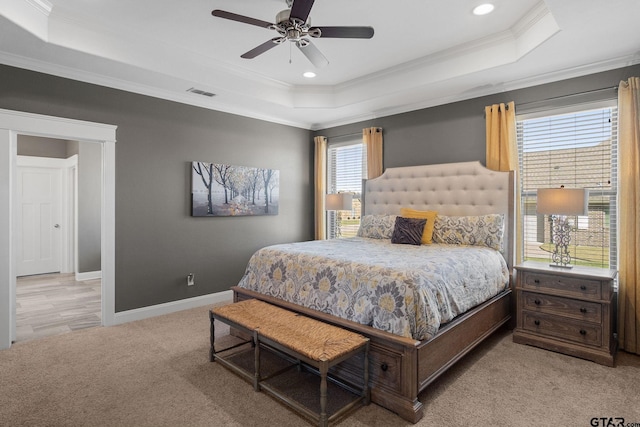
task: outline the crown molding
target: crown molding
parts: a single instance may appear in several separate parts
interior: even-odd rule
[[[250,109],[220,102],[216,97],[212,99],[198,97],[185,91],[184,93],[159,88],[154,86],[146,85],[82,70],[11,54],[0,52],[0,63],[11,66],[82,82],[115,89],[203,108],[242,116],[298,128],[309,129],[310,124],[306,122],[285,119],[275,114],[266,114],[254,111]],[[187,83],[185,87],[189,87]]]
[[[40,39],[46,41],[48,38],[48,22],[53,6],[48,0],[2,0],[1,13],[5,17]]]
[[[314,123],[311,130],[316,131],[383,117],[415,111],[447,104],[481,97],[555,82],[611,70],[640,64],[640,51],[636,55],[619,57],[613,59],[538,75],[533,77],[515,80],[497,85],[489,85],[466,91],[463,93],[429,98],[419,102],[405,104],[392,107],[377,109],[369,113],[356,116],[343,117],[339,119],[320,123]]]
[[[624,56],[596,63],[569,68],[500,84],[485,86],[458,94],[428,98],[423,101],[390,107],[374,109],[362,114],[343,114],[342,109],[336,109],[336,115],[341,118],[318,121],[288,120],[274,114],[263,114],[241,106],[218,104],[214,105],[206,99],[202,100],[188,93],[181,96],[174,92],[101,75],[8,54],[0,52],[0,62],[8,65],[89,83],[208,109],[289,126],[315,131],[403,113],[508,91],[521,89],[624,67],[640,64],[640,52],[630,56]],[[308,115],[314,119],[313,109],[309,108]]]
[[[35,9],[40,12],[47,16],[51,13],[53,6],[49,1],[45,0],[23,0]]]

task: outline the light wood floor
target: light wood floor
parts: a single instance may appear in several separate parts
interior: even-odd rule
[[[42,274],[44,275],[27,276],[18,278],[16,284],[16,342],[26,341],[47,336],[55,335],[101,325],[101,280],[75,281],[75,274]]]

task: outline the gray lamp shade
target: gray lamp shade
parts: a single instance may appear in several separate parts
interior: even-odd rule
[[[551,188],[547,189],[537,189],[537,213],[551,215],[588,215],[588,207],[589,189],[584,189]]]
[[[326,210],[330,210],[334,211],[341,210],[352,210],[352,201],[353,195],[350,193],[339,193],[335,194],[326,194]]]

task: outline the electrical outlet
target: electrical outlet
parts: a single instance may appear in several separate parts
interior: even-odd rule
[[[195,277],[193,273],[189,273],[187,276],[187,284],[188,286],[192,286],[195,285]]]

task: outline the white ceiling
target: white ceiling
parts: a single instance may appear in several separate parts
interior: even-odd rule
[[[372,26],[376,31],[372,39],[314,39],[314,43],[330,61],[329,66],[316,70],[296,47],[286,42],[249,61],[239,55],[278,35],[274,31],[211,16],[214,8],[274,23],[276,13],[287,7],[283,0],[4,0],[0,4],[0,63],[283,124],[315,130],[592,73],[640,63],[640,0],[492,0],[496,7],[492,14],[477,17],[470,11],[484,0],[316,0],[310,14],[312,26]],[[187,92],[190,87],[217,94],[212,98]],[[303,71],[314,70],[318,76],[312,80],[302,77]]]

